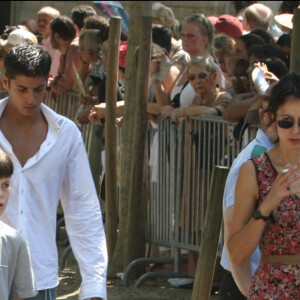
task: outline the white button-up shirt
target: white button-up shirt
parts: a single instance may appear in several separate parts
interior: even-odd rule
[[[39,151],[22,166],[15,155],[10,144],[0,130],[0,148],[10,155],[14,166],[14,171],[11,181],[11,195],[6,209],[0,219],[13,227],[25,237],[29,243],[34,273],[38,290],[52,288],[58,285],[58,257],[56,243],[56,219],[57,207],[60,199],[63,207],[66,227],[73,252],[78,262],[82,278],[81,291],[78,299],[84,299],[92,297],[101,297],[106,299],[106,276],[108,260],[105,235],[101,215],[100,207],[90,169],[85,147],[80,132],[74,123],[68,119],[57,114],[45,105],[41,103],[41,109],[48,123],[48,132],[45,140],[40,147]],[[8,101],[8,97],[0,101],[0,117]]]

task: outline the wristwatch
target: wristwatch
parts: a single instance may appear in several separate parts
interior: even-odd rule
[[[263,221],[267,221],[269,220],[269,216],[263,216],[260,211],[259,209],[256,209],[254,212],[252,217],[256,220],[261,219],[265,220]]]

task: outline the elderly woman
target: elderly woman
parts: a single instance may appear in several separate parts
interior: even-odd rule
[[[212,54],[212,46],[214,34],[214,28],[210,21],[202,14],[195,14],[185,18],[182,27],[181,36],[183,49],[188,53],[191,59],[197,56],[207,56]],[[161,108],[161,112],[164,117],[170,117],[174,109],[178,107],[182,107],[190,105],[193,101],[195,96],[195,92],[187,77],[187,68],[185,64],[181,69],[179,74],[175,81],[174,85],[170,92],[167,92],[159,81],[153,81],[156,99]],[[217,66],[216,79],[216,83],[221,87],[225,87],[225,79],[219,66]],[[156,68],[159,69],[159,64]]]
[[[216,86],[217,69],[217,65],[210,56],[196,56],[187,66],[187,77],[192,87],[195,92],[195,96],[192,102],[189,106],[174,109],[171,116],[174,122],[178,122],[181,117],[188,116],[204,114],[216,115],[217,116],[222,116],[223,109],[227,106],[228,102],[232,99],[229,93],[225,92],[221,92]]]

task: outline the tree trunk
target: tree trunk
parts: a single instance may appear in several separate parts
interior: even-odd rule
[[[295,72],[299,73],[300,71],[300,55],[299,57],[300,49],[300,8],[296,8],[295,10],[294,8],[293,26],[292,37],[291,51],[290,64],[290,72]]]
[[[113,16],[110,22],[109,40],[108,61],[106,91],[105,136],[106,137],[105,146],[105,164],[106,168],[105,173],[105,189],[106,221],[106,235],[109,258],[112,258],[115,248],[117,240],[117,222],[118,212],[116,169],[116,145],[117,141],[116,136],[116,127],[115,123],[116,117],[116,103],[117,95],[118,75],[119,53],[119,48],[121,28],[121,18]]]
[[[128,44],[126,56],[125,87],[125,105],[123,118],[123,122],[121,146],[121,169],[119,213],[119,229],[117,243],[113,257],[109,266],[108,275],[109,277],[113,277],[119,272],[124,272],[124,256],[125,242],[127,234],[127,220],[129,196],[132,152],[133,126],[135,106],[135,98],[137,74],[136,50],[138,43],[138,30],[137,21],[140,9],[135,2],[131,2],[129,12],[130,17],[129,22],[129,27]]]
[[[147,210],[147,195],[145,187],[145,146],[147,127],[147,105],[149,81],[149,69],[151,44],[152,22],[151,14],[152,8],[152,2],[140,2],[135,5],[141,5],[141,13],[139,19],[140,23],[138,26],[139,30],[139,39],[138,64],[136,90],[134,124],[132,151],[132,156],[128,210],[128,231],[125,250],[125,266],[135,259],[145,256],[145,237]],[[137,273],[132,275],[137,275]]]

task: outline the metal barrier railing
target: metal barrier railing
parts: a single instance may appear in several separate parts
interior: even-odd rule
[[[147,242],[170,248],[174,266],[174,272],[164,272],[164,277],[182,277],[183,275],[179,273],[181,257],[180,250],[185,249],[198,252],[201,241],[201,232],[203,227],[208,198],[208,194],[214,165],[230,167],[234,159],[240,151],[240,144],[233,138],[232,134],[235,124],[229,123],[220,117],[204,116],[192,117],[182,122],[179,127],[174,126],[170,120],[158,119],[158,130],[151,128],[149,136],[153,138],[155,130],[158,135],[158,148],[152,147],[158,156],[158,177],[156,181],[150,183],[150,197],[148,205],[147,236]],[[249,141],[255,137],[258,127],[249,127],[245,133],[244,138]],[[143,260],[139,259],[128,267],[124,275],[124,284],[128,285],[127,279],[132,268],[137,264],[142,264]],[[149,273],[142,276],[136,283],[136,287],[149,277],[157,277],[162,276],[159,271],[154,274]],[[221,234],[219,245],[219,256],[223,245],[223,234]],[[150,262],[149,257],[144,260]],[[163,264],[164,258],[159,261]]]

